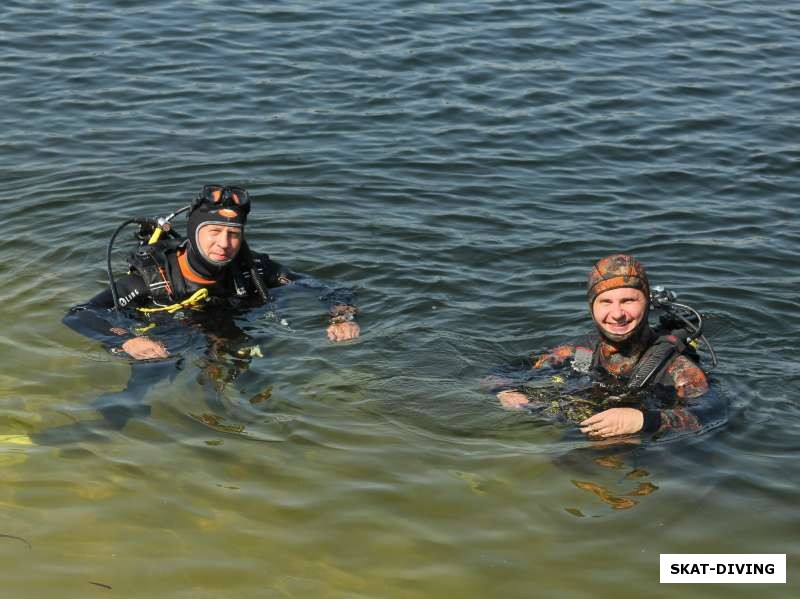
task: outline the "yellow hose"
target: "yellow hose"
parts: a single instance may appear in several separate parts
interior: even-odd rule
[[[156,227],[148,241],[148,245],[153,245],[159,240],[162,233],[162,229],[160,227]]]
[[[182,308],[192,308],[204,301],[209,295],[208,288],[201,288],[188,298],[178,303],[167,306],[151,308],[137,308],[141,312],[147,314],[164,311],[169,313],[173,313]]]

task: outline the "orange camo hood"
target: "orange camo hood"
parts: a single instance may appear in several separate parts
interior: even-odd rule
[[[641,263],[630,255],[622,254],[615,254],[600,259],[590,270],[587,283],[587,297],[590,309],[598,295],[606,291],[619,288],[631,288],[638,289],[644,293],[646,298],[649,298],[650,286],[648,278],[644,268]]]

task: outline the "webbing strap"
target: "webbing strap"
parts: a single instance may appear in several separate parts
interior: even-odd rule
[[[202,288],[198,290],[188,298],[180,302],[167,306],[151,308],[138,308],[139,311],[146,314],[158,312],[164,312],[173,313],[182,308],[191,308],[196,306],[208,298],[209,293],[207,288]]]

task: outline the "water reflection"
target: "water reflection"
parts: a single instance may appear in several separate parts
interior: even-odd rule
[[[594,494],[604,503],[608,504],[614,509],[629,509],[636,506],[639,502],[630,497],[643,497],[651,494],[658,489],[657,485],[648,481],[639,481],[637,486],[628,490],[623,489],[631,487],[631,482],[651,475],[648,471],[634,466],[623,475],[618,485],[624,488],[620,490],[612,489],[607,486],[597,482],[573,480],[572,483],[578,488]],[[593,462],[602,468],[621,470],[629,468],[624,456],[617,454],[616,455],[596,457]],[[578,515],[575,509],[565,508],[568,512]]]

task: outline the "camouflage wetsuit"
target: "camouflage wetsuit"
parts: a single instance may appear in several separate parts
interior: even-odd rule
[[[654,331],[648,324],[650,301],[650,284],[643,266],[634,257],[624,254],[614,254],[601,259],[590,270],[587,282],[587,296],[589,308],[598,330],[594,333],[531,358],[524,369],[496,371],[501,377],[493,391],[512,390],[523,391],[530,400],[529,407],[535,408],[549,401],[557,402],[559,415],[567,411],[567,420],[578,423],[592,414],[572,409],[569,403],[583,402],[588,391],[592,400],[620,400],[617,406],[607,401],[585,402],[596,413],[611,407],[627,407],[640,409],[643,414],[642,432],[662,434],[670,430],[695,431],[725,420],[726,405],[695,360],[694,352],[678,335],[668,331]],[[620,289],[637,290],[620,296],[627,307],[604,312],[601,303],[598,317],[634,327],[618,335],[609,331],[607,325],[596,321],[595,301],[602,297],[605,302]],[[645,388],[628,385],[631,379],[650,368],[651,347],[666,344],[676,349],[667,362],[659,360]],[[548,393],[547,374],[554,375],[549,382],[567,383],[559,390],[560,398],[553,401],[552,384]]]
[[[643,432],[660,434],[669,430],[696,431],[725,417],[725,405],[718,393],[710,387],[706,374],[691,357],[678,353],[667,365],[659,377],[648,385],[647,395],[638,406],[644,414]],[[591,334],[570,343],[559,346],[542,354],[532,356],[530,362],[531,369],[526,378],[541,378],[547,373],[552,374],[556,372],[593,375],[613,387],[624,388],[631,373],[644,352],[655,337],[651,330],[646,342],[624,353],[597,334]]]

